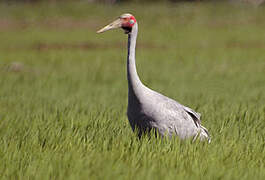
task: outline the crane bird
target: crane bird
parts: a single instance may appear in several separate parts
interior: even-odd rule
[[[210,136],[207,129],[201,125],[200,114],[190,108],[180,104],[180,103],[146,87],[141,81],[137,73],[135,58],[136,38],[137,40],[138,26],[137,21],[133,15],[127,13],[120,16],[119,18],[108,25],[97,31],[97,33],[102,33],[111,29],[122,28],[128,36],[128,44],[127,67],[128,93],[128,101],[127,114],[132,130],[138,129],[138,135],[140,138],[143,133],[147,133],[154,129],[162,136],[167,136],[171,137],[176,134],[181,139],[193,138],[193,140],[198,139],[211,141]]]

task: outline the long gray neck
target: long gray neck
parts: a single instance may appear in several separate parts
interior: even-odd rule
[[[130,34],[128,36],[128,47],[127,66],[127,73],[128,85],[128,89],[129,101],[131,96],[131,98],[139,97],[143,88],[143,84],[141,82],[137,73],[136,67],[135,56],[136,41],[137,37],[138,27],[137,23],[135,23]]]

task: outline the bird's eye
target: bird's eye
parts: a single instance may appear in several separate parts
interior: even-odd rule
[[[134,24],[134,20],[131,19],[129,22],[130,24]]]

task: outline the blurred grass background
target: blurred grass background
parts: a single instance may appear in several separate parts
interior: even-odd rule
[[[116,4],[94,3],[83,1],[21,3],[5,2],[0,3],[0,157],[0,178],[6,179],[159,179],[263,179],[265,175],[265,116],[265,52],[265,6],[256,6],[246,3],[210,2],[178,3],[159,2],[142,4],[129,2]],[[126,11],[134,14],[139,24],[139,33],[136,56],[138,72],[143,82],[149,87],[177,100],[201,113],[203,125],[208,128],[213,139],[212,144],[181,142],[176,138],[170,141],[144,138],[140,142],[131,131],[126,115],[127,95],[126,66],[126,35],[120,30],[97,35],[96,31]]]

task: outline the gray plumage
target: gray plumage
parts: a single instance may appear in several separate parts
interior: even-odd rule
[[[199,137],[200,140],[208,140],[210,143],[210,137],[206,128],[201,125],[200,114],[189,108],[180,104],[176,101],[150,89],[141,82],[137,73],[135,61],[135,52],[138,29],[138,25],[134,17],[130,14],[124,14],[116,20],[98,31],[96,32],[100,33],[117,28],[123,28],[128,36],[128,45],[127,68],[128,90],[128,101],[127,116],[133,131],[137,128],[140,137],[144,133],[150,132],[150,130],[155,129],[160,135],[172,137],[172,136],[176,135],[180,137],[180,139],[193,138],[193,141]]]
[[[143,132],[147,132],[154,128],[159,132],[162,136],[167,135],[171,137],[174,134],[178,136],[182,139],[190,138],[194,138],[194,141],[198,137],[202,140],[207,139],[210,143],[210,138],[207,129],[202,126],[200,119],[200,114],[191,109],[187,107],[182,105],[176,101],[150,89],[141,83],[136,70],[135,59],[135,50],[138,27],[137,22],[133,27],[130,34],[128,36],[128,47],[127,68],[128,90],[128,102],[127,115],[131,126],[134,131],[136,127],[139,131],[139,136],[141,136]]]

